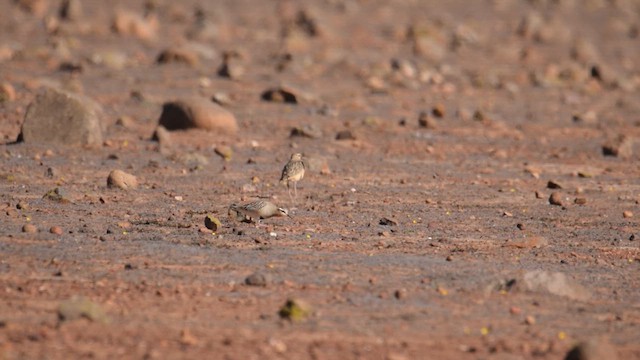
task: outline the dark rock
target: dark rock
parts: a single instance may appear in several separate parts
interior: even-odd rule
[[[379,224],[385,226],[397,226],[398,224],[397,222],[391,219],[384,217],[379,220]]]
[[[625,135],[621,135],[616,138],[609,141],[603,145],[602,150],[603,155],[608,156],[620,157],[624,159],[629,158],[633,155],[633,140],[629,137]]]
[[[336,140],[355,140],[356,138],[350,130],[345,130],[338,132],[336,135]]]
[[[294,104],[298,104],[298,99],[296,95],[293,91],[283,88],[280,87],[276,88],[272,88],[267,90],[263,92],[261,96],[262,100],[267,101],[285,103]]]
[[[59,15],[61,19],[71,21],[75,21],[80,20],[83,16],[82,5],[80,0],[63,0],[59,11]]]
[[[558,183],[552,180],[549,180],[547,184],[547,188],[552,189],[563,189],[563,187]]]
[[[609,360],[616,360],[619,358],[616,350],[612,344],[605,340],[591,339],[580,343],[573,347],[566,355],[564,359],[567,360],[600,360],[604,359]]]

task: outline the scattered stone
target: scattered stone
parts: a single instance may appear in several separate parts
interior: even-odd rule
[[[634,216],[633,212],[629,211],[623,211],[623,217],[626,218],[630,218]]]
[[[103,132],[101,120],[102,111],[100,106],[88,98],[51,87],[46,87],[37,95],[35,99],[27,108],[20,136],[22,140],[28,143],[54,143],[62,145],[101,145],[103,141]]]
[[[399,300],[405,299],[407,297],[408,293],[408,291],[404,288],[400,289],[399,289],[394,292],[394,297]]]
[[[61,227],[57,226],[52,226],[49,231],[50,233],[58,235],[62,235],[63,231],[63,229]]]
[[[544,193],[543,193],[539,191],[535,191],[535,196],[537,199],[541,199],[545,198],[545,197]]]
[[[267,274],[261,272],[257,272],[252,274],[245,278],[245,284],[251,286],[259,286],[264,287],[270,284],[271,282],[271,277]]]
[[[8,82],[3,82],[0,86],[0,103],[14,101],[16,100],[16,92],[12,84]]]
[[[204,223],[206,228],[215,232],[216,232],[223,227],[219,219],[211,215],[207,215],[205,218]]]
[[[629,158],[633,155],[633,140],[629,137],[625,135],[621,135],[616,138],[608,142],[602,146],[602,152],[604,156],[610,156],[619,157],[624,159]]]
[[[438,124],[437,120],[431,116],[426,112],[424,111],[420,113],[418,120],[418,125],[421,127],[429,129],[433,129],[437,128]]]
[[[127,129],[132,129],[135,125],[135,121],[133,117],[126,115],[124,115],[119,117],[116,121],[116,125],[121,126]]]
[[[541,270],[535,270],[524,273],[523,280],[525,288],[530,291],[539,292],[547,292],[551,294],[568,298],[574,300],[587,300],[590,296],[589,291],[581,285],[568,278],[564,273],[558,272],[549,272]]]
[[[422,57],[429,61],[439,62],[445,57],[448,51],[449,39],[440,25],[433,23],[424,23],[420,24],[412,25],[407,29],[407,39],[411,42],[414,54]]]
[[[59,15],[61,19],[71,21],[76,21],[82,19],[83,15],[82,5],[80,0],[63,0],[59,11]]]
[[[22,226],[22,232],[27,233],[36,233],[38,232],[38,228],[35,225],[28,223]]]
[[[198,344],[199,340],[187,329],[182,329],[180,333],[180,344],[184,345],[185,346],[193,346]]]
[[[316,172],[324,175],[328,175],[332,173],[331,169],[330,169],[328,160],[324,157],[315,155],[305,155],[304,161],[306,169],[312,172]]]
[[[547,238],[540,236],[531,236],[521,239],[517,239],[507,243],[507,246],[515,248],[522,249],[542,248],[548,246],[549,242]]]
[[[396,226],[399,224],[394,220],[390,219],[386,217],[384,217],[379,220],[379,224],[383,226]]]
[[[210,163],[207,157],[199,153],[193,152],[189,152],[187,153],[180,153],[172,155],[170,158],[187,166],[191,168],[197,170],[203,168]]]
[[[263,92],[261,96],[262,100],[266,101],[283,103],[296,104],[298,103],[298,99],[296,95],[292,89],[279,87],[268,89]]]
[[[524,320],[525,324],[529,325],[533,325],[537,322],[536,321],[535,317],[531,315],[527,315]]]
[[[29,209],[29,204],[27,202],[23,201],[20,201],[16,204],[16,208],[19,210],[25,210]]]
[[[563,187],[558,183],[552,180],[549,180],[547,184],[547,188],[552,189],[563,189]]]
[[[211,98],[211,101],[218,104],[222,106],[226,106],[231,104],[232,100],[230,96],[226,93],[222,92],[215,92]]]
[[[159,124],[156,128],[152,137],[152,140],[157,141],[159,144],[161,148],[168,148],[173,146],[173,144],[170,132],[163,126]]]
[[[81,297],[72,297],[72,298],[61,302],[58,307],[58,316],[61,321],[71,321],[83,318],[93,321],[105,323],[108,322],[107,316],[101,306],[88,299]]]
[[[240,54],[232,51],[233,52],[225,52],[223,55],[223,61],[217,71],[218,76],[230,79],[237,79],[241,77],[245,73],[245,69],[239,62]]]
[[[563,206],[563,198],[561,193],[557,192],[553,192],[550,196],[549,198],[549,202],[551,205],[562,206]]]
[[[231,147],[226,145],[220,145],[215,147],[214,152],[218,155],[222,157],[225,161],[230,161],[232,157],[233,153],[233,151]]]
[[[43,17],[46,13],[49,7],[49,0],[17,0],[15,1],[20,7],[20,8],[38,17]]]
[[[296,127],[292,128],[290,135],[290,137],[305,137],[315,139],[322,137],[322,132],[318,128],[313,125],[305,125],[301,127]]]
[[[288,299],[279,311],[280,317],[287,319],[291,321],[296,322],[304,320],[310,315],[312,310],[309,304],[302,300],[298,299]]]
[[[157,18],[153,16],[149,16],[145,18],[132,12],[124,10],[118,10],[115,15],[112,24],[113,31],[121,35],[134,36],[144,40],[151,40],[156,37],[157,32],[159,25]]]
[[[592,110],[590,110],[586,112],[581,114],[574,114],[572,118],[573,122],[575,123],[591,125],[596,125],[598,122],[598,117],[596,112]]]
[[[591,339],[580,343],[573,347],[567,354],[564,359],[567,360],[599,360],[603,359],[612,360],[617,360],[619,357],[616,349],[609,341],[602,339]]]
[[[432,115],[437,118],[443,118],[445,115],[445,108],[443,104],[436,104],[432,109]]]
[[[66,191],[60,187],[56,187],[56,188],[49,190],[44,196],[43,194],[43,199],[48,199],[46,200],[55,201],[61,203],[69,203],[71,202]]]
[[[115,187],[126,190],[137,188],[138,184],[137,178],[133,175],[124,172],[120,170],[112,170],[109,174],[107,180],[107,185],[110,189]]]
[[[163,50],[157,57],[156,62],[160,64],[175,63],[182,63],[188,65],[193,66],[197,65],[199,61],[198,54],[190,49],[183,47],[171,47]]]
[[[356,138],[350,130],[345,130],[338,132],[336,135],[336,140],[355,140]]]
[[[212,102],[207,99],[198,97],[193,97],[165,103],[158,123],[169,130],[175,130],[193,128],[197,128],[219,133],[234,134],[238,131],[238,127],[235,116],[231,112]]]
[[[587,202],[587,198],[583,197],[576,197],[574,201],[575,204],[578,205],[585,205]]]

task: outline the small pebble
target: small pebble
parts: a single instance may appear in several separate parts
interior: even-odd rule
[[[344,130],[337,133],[335,139],[338,140],[354,140],[356,139],[352,132],[349,130]]]
[[[625,218],[629,218],[633,217],[633,213],[630,211],[623,211],[623,217]]]
[[[61,235],[63,232],[62,228],[58,226],[52,226],[49,231],[50,233],[58,235]]]
[[[549,203],[552,205],[563,206],[563,203],[562,194],[558,192],[555,192],[551,194],[549,198]]]
[[[547,188],[552,189],[562,189],[563,187],[558,183],[552,180],[549,180],[547,184]]]
[[[257,272],[250,275],[246,278],[245,279],[245,284],[251,286],[259,286],[264,287],[268,285],[271,281],[270,276],[267,274]]]
[[[574,203],[578,205],[585,205],[587,203],[587,199],[584,197],[577,197],[576,199],[575,197]]]
[[[220,220],[215,217],[211,215],[207,215],[205,218],[204,223],[206,228],[214,232],[217,232],[222,226]]]
[[[394,292],[394,297],[399,300],[405,299],[407,297],[408,293],[408,291],[407,290],[403,288],[404,289],[399,289]]]
[[[534,325],[536,322],[535,316],[529,315],[527,317],[526,315],[524,322],[528,325]]]
[[[22,232],[27,233],[37,233],[38,231],[37,227],[35,225],[31,224],[25,224],[22,228]]]

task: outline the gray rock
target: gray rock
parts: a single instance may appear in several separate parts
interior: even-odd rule
[[[64,145],[100,145],[103,141],[103,128],[101,122],[102,111],[100,106],[92,100],[82,96],[51,87],[46,87],[38,94],[33,102],[28,106],[20,135],[21,140],[28,143],[52,143]]]
[[[245,284],[251,286],[261,286],[263,287],[268,285],[271,281],[271,277],[267,274],[261,273],[262,272],[258,272],[250,275],[245,279]]]
[[[530,271],[524,274],[523,281],[525,288],[530,291],[539,292],[546,292],[555,295],[570,298],[568,299],[586,301],[590,296],[590,292],[581,285],[567,277],[564,273],[558,272],[549,272],[541,270],[536,270],[534,271]]]
[[[175,101],[168,102],[163,105],[163,110],[158,124],[163,126],[168,130],[176,130],[192,128],[198,128],[213,132],[228,134],[234,134],[238,131],[238,127],[236,119],[232,113],[207,99],[198,97],[194,97]]]

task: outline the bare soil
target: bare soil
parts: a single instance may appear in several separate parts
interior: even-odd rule
[[[81,15],[72,21],[59,18],[59,1],[1,1],[0,6],[0,80],[16,91],[0,102],[0,234],[0,359],[136,358],[313,359],[561,359],[577,343],[594,337],[609,342],[620,359],[640,359],[640,173],[638,149],[632,141],[640,135],[639,1],[535,1],[513,0],[445,1],[355,0],[281,1],[83,1]],[[41,86],[52,84],[84,94],[104,107],[105,141],[99,148],[16,142],[26,109]],[[225,107],[235,115],[241,129],[236,137],[197,130],[175,131],[168,149],[151,140],[164,102],[185,96],[228,96]],[[227,215],[228,205],[264,198],[289,209],[292,217],[264,219],[261,226],[233,221]],[[524,274],[539,270],[564,273],[571,284],[586,289],[587,294],[529,289],[521,283]],[[309,167],[293,201],[277,179],[292,152],[304,153]],[[77,297],[89,300],[103,316],[86,311],[81,319],[60,319],[60,304]],[[106,188],[107,174],[116,168],[137,176],[141,186],[128,191]],[[296,322],[278,315],[287,299],[302,299],[312,312]],[[291,87],[298,104],[264,101],[261,93],[280,84]],[[161,51],[182,46],[195,55],[184,62],[156,63]],[[112,24],[119,10],[138,16],[138,25],[116,32]],[[629,143],[617,156],[603,154],[603,146],[623,135]],[[245,286],[245,277],[257,272],[267,276],[267,286]],[[220,218],[224,227],[213,234],[203,226],[207,214]],[[226,52],[235,68],[230,79],[217,74]],[[290,136],[292,128],[314,128],[317,137]],[[57,186],[68,201],[58,202],[42,197]],[[214,151],[220,145],[232,147],[231,160],[225,160]],[[549,204],[551,193],[558,192],[561,205]],[[35,224],[38,233],[23,232],[24,224]],[[352,138],[335,140],[342,131],[351,131]],[[62,235],[49,232],[52,226],[61,227]],[[549,180],[561,186],[550,190]]]

